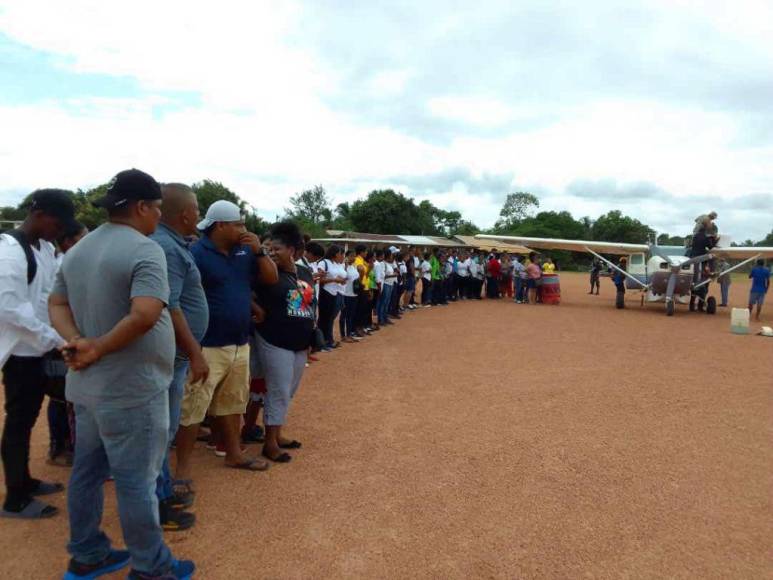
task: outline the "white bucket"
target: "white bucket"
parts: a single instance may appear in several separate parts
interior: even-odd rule
[[[750,313],[748,309],[742,308],[733,308],[731,314],[731,332],[738,334],[749,334]]]

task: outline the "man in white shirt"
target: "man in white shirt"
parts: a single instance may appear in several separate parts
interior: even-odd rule
[[[459,283],[459,295],[460,299],[467,299],[469,295],[470,259],[468,253],[464,252],[461,255],[458,263],[457,272]]]
[[[35,519],[50,517],[58,513],[56,508],[39,501],[34,497],[60,492],[65,488],[60,483],[48,483],[32,478],[29,472],[30,435],[42,405],[45,384],[44,355],[64,345],[65,341],[51,326],[48,314],[48,296],[52,289],[58,267],[53,241],[66,229],[75,226],[75,209],[69,194],[64,190],[46,189],[33,192],[26,202],[28,214],[22,226],[13,232],[0,235],[0,364],[3,370],[6,417],[0,448],[5,476],[7,494],[0,517]]]
[[[430,256],[429,252],[425,252],[423,259],[420,265],[420,273],[422,281],[422,295],[421,302],[424,307],[431,307],[432,291],[432,284],[431,265],[429,261]]]
[[[377,320],[376,328],[380,328],[380,322],[378,319],[378,311],[382,293],[385,274],[384,251],[382,250],[376,250],[375,255],[375,260],[372,267],[375,284],[373,299],[373,305],[376,312]]]

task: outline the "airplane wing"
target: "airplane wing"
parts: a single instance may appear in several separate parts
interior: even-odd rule
[[[773,247],[758,247],[747,246],[743,247],[716,247],[711,249],[710,253],[716,257],[728,259],[747,259],[758,255],[762,258],[773,258]]]
[[[646,252],[649,247],[645,244],[637,244],[597,241],[539,238],[513,236],[479,235],[474,236],[479,239],[500,240],[522,245],[537,249],[554,250],[564,250],[580,252],[585,252],[589,249],[601,254],[629,255],[635,253]]]

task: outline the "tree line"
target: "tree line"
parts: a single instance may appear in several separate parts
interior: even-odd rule
[[[507,195],[494,227],[483,230],[462,216],[460,212],[444,210],[425,200],[417,203],[413,198],[391,189],[373,190],[363,198],[335,205],[323,186],[318,185],[291,196],[283,217],[297,222],[302,229],[314,237],[325,237],[327,230],[355,231],[364,233],[442,236],[473,235],[480,233],[635,243],[645,243],[653,239],[655,231],[647,225],[617,210],[610,211],[594,220],[587,216],[577,219],[568,211],[539,211],[540,202],[538,197],[528,192],[515,192]],[[244,213],[248,230],[261,234],[271,225],[257,214],[257,210],[220,182],[206,179],[192,185],[203,215],[214,200],[225,199],[237,204]],[[72,193],[79,221],[91,229],[95,228],[107,219],[104,211],[94,207],[91,202],[105,194],[107,183],[88,190],[79,189]],[[0,220],[21,221],[26,213],[24,201],[17,206],[0,207]],[[659,245],[684,245],[686,238],[665,233],[656,237]],[[743,245],[773,246],[773,230],[761,241],[746,240]],[[578,259],[567,252],[551,252],[567,265]]]

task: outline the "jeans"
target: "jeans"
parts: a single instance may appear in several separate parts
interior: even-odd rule
[[[0,447],[7,491],[5,509],[19,509],[30,500],[33,483],[29,470],[30,438],[33,427],[38,417],[44,397],[44,384],[43,359],[39,357],[24,357],[10,356],[3,368],[3,379],[5,390],[5,405],[6,417]]]
[[[727,305],[729,298],[730,282],[720,282],[721,296],[721,305]]]
[[[432,299],[432,285],[431,281],[427,280],[426,278],[422,278],[422,290],[421,301],[422,305],[426,305],[430,303]]]
[[[47,408],[47,415],[50,437],[49,456],[54,457],[67,450],[71,450],[71,437],[67,406],[66,402],[50,398]]]
[[[388,310],[391,302],[391,298],[393,289],[393,285],[382,284],[382,288],[377,307],[377,315],[379,324],[383,324],[387,322]]]
[[[189,368],[189,361],[176,359],[173,374],[173,378],[168,390],[169,410],[169,445],[174,440],[179,426],[181,413],[181,408],[185,385]],[[169,452],[167,446],[167,451],[164,456],[162,468],[156,483],[156,494],[159,500],[164,500],[169,498],[173,495],[171,474],[169,466]]]
[[[525,280],[517,276],[514,281],[515,283],[515,301],[524,301]]]
[[[342,313],[339,320],[339,328],[341,337],[354,335],[358,310],[358,296],[343,296],[344,305]]]
[[[284,349],[270,344],[258,334],[257,341],[261,360],[265,373],[266,391],[264,405],[264,422],[266,426],[280,426],[286,423],[289,406],[299,387],[307,361],[307,354],[306,350],[296,351]]]
[[[92,405],[75,404],[77,438],[74,461],[67,494],[71,538],[67,549],[76,561],[86,564],[95,564],[108,556],[111,545],[110,540],[100,528],[104,501],[104,482],[111,474],[114,478],[120,519],[124,541],[131,555],[133,568],[146,574],[159,575],[168,571],[172,565],[172,555],[164,542],[160,525],[158,501],[155,493],[156,483],[168,445],[169,421],[169,393],[165,390],[138,407],[117,409],[98,404]]]

